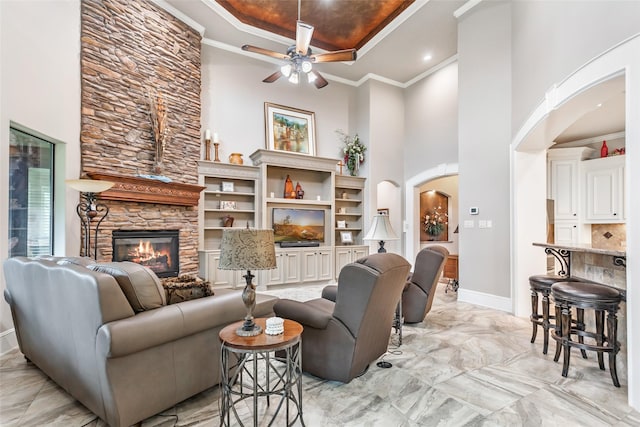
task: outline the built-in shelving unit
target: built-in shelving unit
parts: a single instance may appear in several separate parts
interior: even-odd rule
[[[258,215],[257,194],[259,174],[259,168],[252,166],[239,165],[207,161],[198,161],[199,183],[205,188],[202,192],[199,207],[199,222],[201,226],[199,241],[199,256],[200,276],[212,283],[214,287],[235,287],[243,284],[242,272],[217,269],[220,256],[219,249],[222,235],[225,225],[239,228],[259,226]],[[229,217],[233,218],[232,225]]]
[[[325,224],[309,230],[315,234],[311,240],[319,246],[283,247],[276,243],[276,269],[258,272],[255,282],[259,286],[266,286],[299,283],[333,282],[343,265],[368,254],[368,246],[363,246],[364,178],[338,175],[336,171],[339,160],[280,151],[259,149],[250,156],[254,166],[235,165],[206,161],[198,162],[200,183],[204,187],[199,205],[201,230],[199,243],[200,275],[218,287],[235,287],[244,286],[241,272],[217,270],[220,254],[219,248],[224,224],[224,217],[230,215],[234,217],[233,227],[243,227],[274,228],[273,212],[276,208],[321,211]],[[302,198],[285,198],[285,182],[288,176],[295,190],[298,183],[304,192]],[[351,232],[353,244],[342,245],[340,231]],[[345,227],[337,229],[337,220],[345,221]],[[310,242],[301,241],[302,246]]]

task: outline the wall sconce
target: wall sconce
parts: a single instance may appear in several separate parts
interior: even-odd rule
[[[109,210],[105,204],[97,203],[97,194],[113,187],[115,183],[107,181],[86,179],[78,179],[74,180],[66,180],[67,185],[73,189],[80,192],[81,202],[76,206],[76,211],[81,220],[84,232],[83,241],[83,253],[80,255],[90,257],[90,235],[92,227],[92,221],[96,220],[94,231],[94,251],[93,258],[97,260],[97,240],[99,227],[101,223],[107,215]]]

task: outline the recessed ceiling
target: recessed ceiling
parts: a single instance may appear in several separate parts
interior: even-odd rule
[[[296,22],[299,16],[302,21],[315,27],[312,41],[312,45],[329,51],[354,48],[360,49],[404,10],[416,0],[323,0],[306,0],[298,2],[298,0],[215,0],[240,21],[245,24],[295,40]]]
[[[358,49],[358,60],[348,63],[325,63],[317,69],[330,80],[336,77],[355,83],[372,74],[393,83],[403,85],[446,60],[454,58],[457,52],[457,20],[453,13],[465,4],[466,0],[416,0],[302,0],[300,19],[316,27],[311,45],[314,53],[350,48]],[[164,2],[203,27],[204,45],[211,45],[242,54],[239,47],[248,44],[283,53],[294,43],[298,0],[166,0]],[[268,58],[252,57],[259,61],[274,62]],[[429,61],[422,60],[427,54],[433,58]]]

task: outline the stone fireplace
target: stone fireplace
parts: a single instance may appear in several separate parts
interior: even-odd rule
[[[155,272],[158,277],[177,277],[180,270],[179,259],[179,230],[116,230],[112,232],[113,261],[129,261],[143,265]]]
[[[81,4],[81,72],[82,80],[81,141],[81,175],[116,182],[114,187],[98,196],[109,208],[109,214],[101,225],[97,241],[97,260],[107,262],[117,258],[112,241],[118,231],[174,230],[178,235],[180,260],[176,254],[172,275],[198,273],[198,188],[194,197],[184,195],[182,186],[198,186],[197,166],[201,147],[201,87],[200,34],[149,0],[132,1],[128,0],[83,0]],[[154,93],[162,94],[166,105],[169,134],[164,151],[162,171],[154,171],[155,146],[151,124],[149,96]],[[151,174],[163,175],[160,182],[143,178]]]

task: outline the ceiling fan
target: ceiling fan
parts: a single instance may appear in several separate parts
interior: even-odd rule
[[[317,54],[313,54],[310,45],[314,27],[301,21],[300,18],[300,0],[298,1],[298,17],[296,31],[296,43],[288,48],[286,54],[279,53],[271,50],[249,45],[243,45],[242,50],[260,54],[286,61],[279,70],[265,78],[262,82],[269,83],[274,82],[284,75],[291,83],[298,84],[302,75],[306,75],[308,82],[313,84],[319,89],[328,85],[327,80],[323,77],[317,71],[313,70],[313,64],[317,63],[328,62],[355,61],[357,57],[356,49],[347,49]]]

